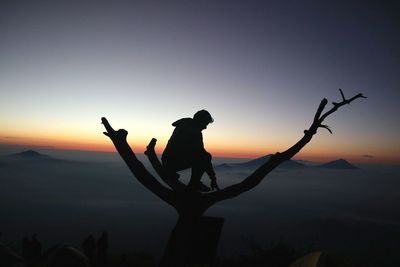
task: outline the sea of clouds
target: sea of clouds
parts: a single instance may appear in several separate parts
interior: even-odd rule
[[[21,238],[37,233],[46,248],[57,243],[79,245],[89,233],[98,236],[106,229],[109,233],[111,250],[116,252],[147,251],[157,256],[161,254],[177,218],[175,210],[144,188],[135,178],[115,153],[59,152],[50,149],[43,152],[51,156],[50,160],[11,160],[5,156],[0,157],[0,231],[3,239],[14,243],[18,249]],[[260,185],[236,198],[221,202],[208,210],[206,215],[226,218],[218,250],[220,256],[244,253],[252,240],[264,245],[283,239],[294,246],[301,248],[340,250],[366,255],[374,246],[378,252],[395,258],[400,236],[399,188],[400,176],[398,170],[364,166],[357,170],[346,170],[311,168],[297,169],[277,169],[267,176]],[[217,177],[222,188],[241,181],[251,172],[247,169],[221,170],[217,170]],[[215,159],[216,164],[237,162],[241,160]],[[182,181],[188,181],[190,172],[182,172]],[[145,157],[140,156],[144,163],[151,169]],[[208,182],[207,177],[203,177],[203,182]]]

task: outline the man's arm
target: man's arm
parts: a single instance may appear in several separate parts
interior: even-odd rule
[[[215,190],[219,191],[219,187],[217,183],[215,171],[214,171],[212,163],[212,155],[208,152],[204,150],[207,156],[207,163],[205,171],[209,177],[211,181],[210,188],[211,186],[211,190]]]

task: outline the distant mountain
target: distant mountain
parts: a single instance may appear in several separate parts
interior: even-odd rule
[[[308,162],[306,165],[304,161],[289,160],[282,163],[278,168],[287,169],[296,169],[315,168],[338,169],[354,170],[359,168],[351,164],[347,161],[343,159],[340,159],[322,164],[317,164]],[[270,159],[272,155],[267,155],[256,159],[241,163],[230,164],[226,164],[226,163],[215,166],[215,169],[221,171],[237,170],[242,169],[255,169],[262,165]]]
[[[10,166],[14,166],[19,164],[38,165],[42,166],[47,165],[52,165],[56,164],[58,165],[63,164],[67,164],[70,166],[71,164],[75,165],[86,166],[92,164],[98,164],[95,162],[78,161],[72,160],[62,159],[48,155],[40,153],[34,150],[27,150],[25,151],[0,157],[0,167],[5,165]]]
[[[270,159],[272,155],[271,154],[269,155],[263,156],[247,162],[241,163],[236,164],[237,166],[242,167],[252,168],[256,168],[260,166],[266,162]],[[297,168],[302,168],[306,167],[305,165],[296,161],[292,160],[289,160],[284,162],[278,167],[294,169]]]
[[[337,160],[331,161],[327,163],[325,163],[314,167],[320,168],[337,169],[349,169],[347,170],[353,169],[351,170],[360,169],[347,161],[343,159],[339,159]]]
[[[41,154],[39,152],[32,150],[29,150],[14,154],[11,154],[7,156],[8,158],[19,159],[51,159],[51,157],[47,155]]]
[[[234,169],[234,166],[230,166],[234,164],[228,164],[224,163],[216,166],[213,167],[216,169],[222,171],[226,171]]]
[[[264,156],[242,163],[238,163],[234,165],[240,166],[247,167],[258,167],[265,163],[266,162],[270,159],[272,155],[271,154],[269,155]]]
[[[267,155],[262,157],[261,157],[242,163],[226,164],[217,165],[215,168],[222,171],[225,170],[249,169],[255,169],[259,167],[270,159],[272,155]],[[293,169],[299,169],[306,168],[307,166],[303,164],[293,160],[288,160],[278,166],[278,168]]]
[[[36,151],[32,150],[28,150],[22,152],[8,155],[0,158],[0,161],[2,161],[8,164],[10,163],[14,164],[21,163],[29,163],[27,164],[35,163],[33,164],[40,163],[48,164],[55,163],[66,163],[70,161],[55,158],[48,155],[42,154]]]

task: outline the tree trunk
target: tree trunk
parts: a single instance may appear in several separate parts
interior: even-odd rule
[[[163,256],[160,263],[160,267],[185,267],[189,259],[190,252],[191,238],[195,230],[197,225],[200,220],[201,214],[197,214],[183,215],[180,214],[177,222],[174,228],[171,233]]]
[[[215,260],[217,247],[224,220],[223,218],[209,217],[203,216],[199,213],[191,213],[192,214],[179,215],[177,223],[172,231],[163,256],[160,263],[160,267],[173,267],[171,266],[183,267],[190,266],[194,264],[200,264],[211,265]]]
[[[177,223],[173,230],[160,263],[161,267],[185,267],[195,263],[210,264],[214,258],[216,248],[224,219],[218,218],[202,217],[203,213],[211,206],[220,201],[235,197],[254,188],[273,170],[285,161],[290,159],[300,151],[305,145],[309,143],[319,128],[325,128],[332,134],[330,127],[322,124],[325,119],[344,105],[349,104],[359,98],[367,98],[360,93],[351,98],[346,99],[340,88],[342,102],[333,102],[333,107],[324,113],[323,112],[328,102],[324,97],[319,106],[309,129],[304,131],[304,136],[296,143],[284,152],[276,154],[242,181],[218,191],[204,194],[187,190],[186,185],[174,178],[168,177],[157,157],[154,148],[156,140],[151,141],[145,153],[156,171],[163,181],[168,187],[158,181],[144,166],[138,159],[126,140],[128,132],[124,129],[114,130],[105,117],[101,118],[106,130],[105,135],[109,137],[120,155],[138,181],[161,199],[176,209],[179,215]],[[198,262],[204,260],[209,262]]]

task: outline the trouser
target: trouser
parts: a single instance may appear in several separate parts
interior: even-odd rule
[[[211,162],[212,158],[210,153],[207,152],[200,155],[201,156],[191,157],[171,158],[163,159],[163,165],[167,172],[172,173],[190,168],[192,169],[190,182],[188,186],[191,188],[197,188],[197,187],[205,171],[211,180],[215,178],[215,173]]]

